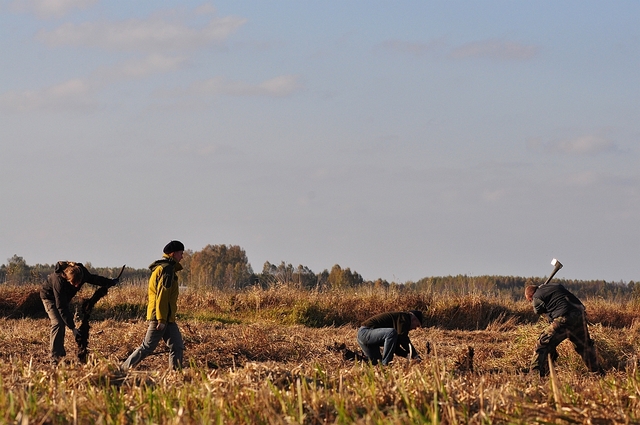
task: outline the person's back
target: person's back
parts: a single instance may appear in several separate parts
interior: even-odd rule
[[[578,298],[561,284],[546,284],[538,287],[533,296],[533,307],[537,314],[547,313],[553,319],[558,317],[565,316],[571,312],[584,310],[584,306]]]
[[[406,335],[410,331],[411,319],[410,315],[404,312],[384,312],[371,317],[363,322],[361,326],[373,329],[388,328],[394,328],[399,335]]]

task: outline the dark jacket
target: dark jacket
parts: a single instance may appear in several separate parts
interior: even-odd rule
[[[584,311],[584,306],[581,301],[561,284],[547,284],[539,287],[533,295],[533,300],[532,302],[534,310],[537,314],[548,314],[550,319],[555,319],[576,311]]]
[[[74,263],[82,269],[83,277],[81,284],[77,287],[70,284],[62,275],[63,271],[69,266],[69,262],[59,261],[55,266],[54,273],[48,275],[40,291],[40,298],[54,302],[66,326],[71,329],[75,329],[75,324],[73,319],[73,315],[69,309],[69,305],[72,299],[82,287],[86,283],[98,286],[105,286],[109,287],[113,285],[113,280],[108,278],[92,274],[80,263]]]
[[[147,320],[156,320],[162,323],[172,323],[176,321],[177,302],[179,291],[179,286],[177,272],[182,270],[182,266],[171,257],[165,254],[162,259],[156,261],[149,266],[152,273],[150,277],[148,289],[148,297]]]
[[[361,326],[373,329],[388,328],[392,328],[396,330],[398,336],[395,354],[403,357],[407,357],[409,353],[409,347],[411,347],[412,354],[412,358],[418,357],[419,354],[409,339],[409,333],[411,325],[411,315],[407,312],[388,312],[376,315],[364,321]]]

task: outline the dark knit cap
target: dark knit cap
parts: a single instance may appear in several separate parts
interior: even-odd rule
[[[421,311],[417,310],[412,310],[409,312],[416,316],[419,321],[421,326],[422,326],[423,320],[423,314]]]
[[[168,254],[178,251],[184,251],[184,246],[182,242],[175,240],[173,240],[167,244],[163,249],[163,253]]]

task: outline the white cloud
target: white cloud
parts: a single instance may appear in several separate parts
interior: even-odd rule
[[[216,9],[213,5],[209,3],[206,3],[199,6],[195,9],[195,13],[198,15],[213,15],[216,13]]]
[[[450,56],[455,59],[474,58],[485,58],[505,60],[522,60],[529,59],[536,55],[538,51],[538,47],[529,45],[525,45],[515,42],[496,40],[486,40],[484,41],[469,43],[456,48],[451,52]]]
[[[98,70],[94,73],[96,78],[104,83],[111,80],[122,80],[140,78],[159,73],[168,72],[176,70],[188,60],[185,56],[170,56],[159,54],[151,54],[145,57],[133,59],[123,62],[111,67],[105,67]]]
[[[601,176],[592,171],[584,171],[568,175],[564,183],[570,186],[577,186],[590,187],[597,183],[601,182]]]
[[[393,39],[395,40],[388,40],[380,44],[379,48],[395,52],[406,53],[410,53],[416,55],[421,55],[436,50],[446,44],[441,40],[437,40],[425,43],[426,42],[412,42]]]
[[[445,49],[450,50],[449,57],[456,59],[475,58],[486,58],[504,60],[522,60],[529,59],[536,55],[538,51],[538,47],[530,45],[524,45],[516,42],[497,40],[493,39],[470,43],[465,44],[459,47],[451,48],[443,37],[427,42],[413,41],[407,41],[394,39],[388,40],[380,44],[377,48],[399,53],[409,53],[417,56],[435,52]]]
[[[134,59],[109,67],[103,67],[94,72],[90,78],[84,79],[74,79],[40,90],[27,90],[20,92],[7,92],[0,95],[0,108],[9,112],[22,112],[42,109],[63,110],[76,109],[84,109],[97,106],[95,95],[99,89],[103,89],[107,85],[117,81],[143,78],[154,74],[172,71],[179,68],[187,59],[183,56],[173,57],[156,54],[152,54],[142,59]]]
[[[96,4],[98,0],[15,0],[11,5],[15,11],[33,13],[40,18],[44,19],[54,17],[60,17],[64,15],[74,8],[83,9]]]
[[[557,141],[549,144],[548,149],[552,151],[573,155],[586,155],[617,150],[614,142],[603,137],[592,135],[584,135],[579,137]]]
[[[145,20],[131,19],[121,22],[91,22],[79,24],[67,23],[51,31],[42,30],[37,35],[38,39],[50,46],[61,46],[65,45],[95,47],[116,51],[172,51],[198,48],[224,40],[245,23],[247,19],[235,17],[213,18],[204,27],[198,28],[191,27],[183,22],[170,22],[162,17],[153,17]]]
[[[619,149],[613,141],[603,136],[592,134],[587,134],[570,138],[553,140],[546,142],[540,139],[532,139],[526,142],[529,149],[551,153],[557,153],[569,155],[594,155],[606,152],[615,152]]]
[[[0,107],[4,110],[10,112],[17,112],[30,111],[40,109],[64,110],[75,109],[83,110],[96,104],[91,86],[87,81],[79,79],[74,79],[40,90],[29,90],[21,92],[7,92],[0,95]]]
[[[638,190],[640,187],[638,178],[635,176],[624,175],[620,173],[614,173],[604,170],[587,170],[571,172],[563,176],[562,180],[558,180],[558,183],[569,187],[584,188],[591,190],[598,188],[610,192],[615,192],[622,191],[625,195],[625,200],[616,207],[623,208],[627,205],[636,205],[640,198]]]
[[[231,81],[223,77],[215,77],[211,79],[194,84],[188,89],[188,93],[192,95],[219,95],[242,96],[259,96],[282,97],[287,96],[302,88],[297,76],[289,75],[285,75],[270,79],[258,84],[253,84],[242,81]]]

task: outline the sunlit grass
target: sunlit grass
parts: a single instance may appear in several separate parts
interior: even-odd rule
[[[631,305],[585,300],[593,323],[589,329],[597,344],[599,359],[608,371],[604,378],[588,372],[568,341],[560,345],[554,380],[521,372],[527,367],[536,339],[546,324],[531,313],[527,302],[504,301],[483,295],[451,296],[381,291],[306,292],[289,288],[237,292],[183,291],[179,302],[179,322],[185,341],[187,367],[181,371],[169,371],[166,351],[163,347],[124,377],[116,367],[141,342],[145,331],[146,287],[125,285],[114,289],[95,307],[99,313],[92,323],[88,364],[73,362],[54,368],[48,364],[49,319],[24,313],[0,319],[0,423],[86,423],[283,424],[360,423],[364,424],[569,423],[636,423],[640,418],[640,372],[637,366],[640,315]],[[418,364],[399,357],[387,368],[345,360],[334,347],[339,343],[356,352],[355,331],[360,321],[377,311],[425,309],[428,326],[411,332],[412,340],[425,359]],[[474,347],[473,372],[457,369],[456,363]],[[75,348],[70,334],[66,342],[69,360],[74,360]],[[0,295],[9,294],[7,287],[0,289]],[[622,323],[611,325],[611,317]],[[610,324],[597,322],[598,316]]]

